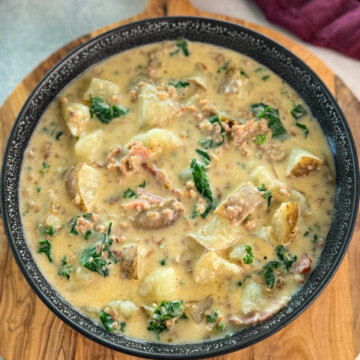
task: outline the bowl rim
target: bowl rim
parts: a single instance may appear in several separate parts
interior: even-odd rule
[[[229,21],[206,17],[185,15],[183,16],[166,16],[144,19],[119,26],[103,33],[77,46],[52,67],[35,86],[21,108],[10,131],[4,152],[1,169],[0,184],[0,207],[5,233],[14,257],[22,273],[30,286],[42,301],[55,315],[82,335],[102,345],[117,351],[134,356],[139,356],[152,359],[198,359],[218,356],[237,351],[261,341],[278,332],[302,314],[318,297],[322,293],[333,277],[341,264],[348,248],[355,228],[358,211],[360,189],[359,168],[358,158],[355,143],[348,123],[337,101],[319,76],[300,58],[278,42],[248,27]],[[300,62],[304,69],[318,82],[326,96],[332,100],[332,104],[346,131],[347,138],[351,151],[351,159],[354,166],[354,181],[353,206],[347,230],[343,237],[345,240],[338,251],[338,261],[331,267],[331,271],[326,275],[311,294],[287,319],[283,319],[276,328],[265,331],[243,344],[230,344],[212,351],[186,355],[184,354],[149,352],[131,348],[111,342],[85,329],[61,312],[38,286],[25,268],[21,257],[14,244],[9,227],[10,220],[5,203],[5,177],[7,160],[9,151],[16,126],[36,93],[47,80],[51,74],[56,73],[61,66],[83,49],[106,38],[119,31],[149,23],[155,23],[163,21],[175,21],[177,20],[185,20],[216,23],[224,27],[235,26],[240,31],[247,33],[276,47],[284,54]],[[175,344],[159,343],[168,346],[203,344],[203,342],[196,343]],[[95,64],[87,67],[82,73],[86,72],[90,67],[100,63],[114,55],[105,57]],[[154,342],[128,337],[131,341],[155,343]],[[136,45],[126,49],[129,50],[142,45]],[[208,342],[215,341],[220,339],[213,339]],[[62,298],[65,303],[72,305]],[[46,281],[51,285],[44,275]],[[54,96],[54,100],[59,93]],[[79,312],[74,307],[73,310]]]

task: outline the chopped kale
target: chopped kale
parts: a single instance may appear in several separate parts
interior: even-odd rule
[[[266,200],[267,198],[267,206],[270,206],[272,198],[272,192],[271,190],[266,188],[265,184],[262,184],[261,186],[257,188],[260,191],[265,193],[263,195]]]
[[[316,234],[314,234],[312,241],[314,244],[318,239],[318,235]]]
[[[121,322],[119,323],[120,329],[121,332],[125,332],[126,324],[125,322]]]
[[[42,167],[40,171],[38,172],[42,175],[47,171],[45,170],[50,168],[50,165],[46,162],[42,162]]]
[[[222,70],[227,70],[229,65],[231,61],[232,60],[228,60],[225,64],[221,66],[217,69],[217,73],[221,73]]]
[[[309,227],[308,231],[307,229],[303,235],[305,236],[308,236],[311,230]]]
[[[298,123],[294,124],[298,127],[302,129],[304,136],[305,139],[308,135],[309,131],[306,125],[296,122]]]
[[[253,140],[254,142],[255,143],[259,145],[263,144],[266,139],[266,134],[260,134]]]
[[[47,240],[40,240],[39,243],[38,253],[45,253],[47,256],[49,261],[52,262],[51,253],[51,243]]]
[[[242,69],[240,69],[240,74],[245,77],[249,79],[249,77],[247,73]]]
[[[217,114],[207,120],[212,124],[217,123],[218,123],[221,129],[221,133],[220,131],[221,136],[221,140],[217,142],[215,142],[211,139],[203,139],[199,141],[202,148],[206,149],[215,147],[219,146],[223,144],[225,140],[225,134],[226,134],[225,130],[222,125],[219,114]]]
[[[196,149],[196,152],[201,156],[202,160],[206,166],[207,165],[211,162],[211,159],[208,153],[204,150],[200,149]]]
[[[196,217],[201,214],[198,213],[197,206],[196,204],[195,204],[190,217],[192,219],[196,218]]]
[[[63,134],[63,133],[64,132],[60,131],[56,133],[55,138],[58,142],[59,141]]]
[[[89,220],[91,217],[92,213],[87,213],[83,214],[80,214],[75,217],[72,224],[71,225],[69,233],[72,235],[79,235],[79,232],[76,230],[77,222],[79,218],[79,217],[83,217],[84,219]]]
[[[288,271],[296,260],[297,260],[297,256],[295,255],[292,256],[292,255],[288,253],[288,249],[287,249],[282,245],[280,245],[276,247],[275,251],[278,257],[282,262],[285,270]]]
[[[265,68],[263,67],[257,67],[259,68],[255,69],[255,72],[260,72],[265,70]]]
[[[297,120],[306,115],[307,115],[307,112],[305,108],[300,104],[295,107],[295,108],[291,110],[291,114],[295,120]]]
[[[37,192],[41,192],[42,188],[41,187],[37,187],[36,190]]]
[[[84,238],[85,240],[89,240],[90,236],[92,235],[92,231],[91,230],[87,230],[85,233]]]
[[[270,106],[263,103],[255,103],[257,104],[252,104],[250,107],[252,112],[254,113],[258,120],[264,118],[268,121],[268,126],[272,132],[272,138],[275,138],[286,134],[287,132],[282,123],[279,116],[279,112],[278,109],[275,109]]]
[[[216,333],[217,333],[223,330],[225,326],[225,324],[223,323],[219,323],[215,326],[214,331]]]
[[[39,228],[40,232],[40,234],[45,235],[53,236],[55,232],[53,226],[44,226],[40,224]]]
[[[182,80],[178,81],[177,83],[171,83],[170,81],[169,85],[171,85],[175,87],[176,88],[184,88],[188,86],[190,86],[190,82],[184,81],[180,81]]]
[[[165,257],[159,261],[159,262],[161,266],[165,266],[168,258],[167,256]]]
[[[193,180],[196,188],[199,193],[208,200],[208,205],[204,212],[199,215],[203,218],[205,218],[212,208],[213,204],[213,197],[208,178],[206,171],[206,167],[201,163],[199,163],[196,159],[192,159],[190,167],[192,171]]]
[[[207,321],[211,323],[217,322],[215,321],[218,319],[219,315],[219,313],[217,309],[213,312],[215,313],[212,315],[207,314],[206,317]]]
[[[134,192],[131,188],[127,188],[124,192],[123,194],[123,198],[136,198],[138,197],[135,191]]]
[[[188,48],[188,44],[186,40],[182,37],[178,37],[175,45],[178,49],[170,53],[170,57],[171,56],[178,54],[180,51],[182,52],[184,56],[188,57],[190,54]]]
[[[115,332],[118,326],[118,324],[117,322],[113,320],[112,316],[103,310],[102,310],[100,314],[100,319],[105,328],[108,332]]]
[[[274,270],[280,267],[281,265],[281,263],[277,261],[270,261],[263,267],[265,271],[264,274],[264,276],[266,284],[269,288],[273,288],[273,287],[275,283],[275,279]]]
[[[140,184],[137,186],[140,188],[144,188],[146,185],[146,181],[145,180]]]
[[[102,123],[108,124],[115,118],[122,117],[126,115],[129,111],[129,110],[119,105],[115,105],[109,106],[104,102],[104,98],[100,97],[91,97],[90,113],[91,119],[95,115]]]
[[[266,75],[262,77],[263,82],[264,81],[267,81],[270,77],[270,75]]]
[[[246,245],[245,248],[246,253],[247,253],[243,258],[244,263],[247,264],[251,264],[254,260],[254,256],[252,252],[252,247],[250,245]]]
[[[183,315],[184,311],[183,302],[181,301],[162,301],[159,306],[155,309],[152,317],[149,322],[149,326],[146,330],[153,331],[159,335],[163,331],[169,329],[165,326],[167,321],[175,318],[179,318]]]
[[[68,265],[68,261],[66,256],[64,256],[61,260],[62,263],[62,267],[59,269],[58,274],[63,277],[67,278],[68,280],[70,279],[71,273],[73,269],[71,265]]]

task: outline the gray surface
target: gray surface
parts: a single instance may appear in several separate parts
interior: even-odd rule
[[[146,4],[147,0],[106,0],[100,1],[94,0],[0,0],[0,105],[20,81],[39,63],[57,49],[74,39],[97,28],[131,16],[142,11]],[[200,9],[236,17],[279,30],[294,38],[291,34],[267,21],[262,13],[251,0],[192,0],[193,4]],[[333,51],[316,47],[303,43],[307,47],[324,61],[337,74],[343,79],[356,95],[360,99],[360,62],[346,57]]]

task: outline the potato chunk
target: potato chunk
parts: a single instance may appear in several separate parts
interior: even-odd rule
[[[222,218],[216,215],[212,220],[201,229],[193,234],[188,234],[189,237],[195,240],[204,247],[209,250],[222,250],[227,248],[231,246],[240,239],[241,235],[240,229],[232,225],[230,221]]]
[[[84,163],[82,163],[72,168],[67,177],[66,182],[66,187],[69,194],[74,200],[76,205],[80,207],[84,211],[89,211],[91,208],[95,200],[98,186],[99,186],[99,173],[93,168]]]
[[[290,240],[290,236],[296,225],[299,213],[299,207],[297,203],[291,202],[283,202],[280,206],[276,211],[273,216],[272,223],[272,227],[274,235],[279,244],[287,244]]]
[[[179,147],[181,143],[180,139],[170,131],[165,129],[154,128],[150,130],[145,133],[136,135],[130,142],[141,142],[145,146],[149,148],[158,148],[162,151],[167,150],[173,150]]]
[[[67,100],[63,98],[62,107],[62,112],[63,118],[70,132],[73,136],[78,137],[84,132],[84,128],[90,117],[89,108],[86,106],[80,103],[67,102]]]
[[[141,278],[142,274],[142,259],[143,255],[140,246],[137,244],[133,244],[129,245],[126,245],[122,247],[118,257],[120,260],[120,278],[133,279],[137,280]]]
[[[214,251],[210,251],[202,255],[198,261],[195,268],[194,275],[194,279],[196,283],[205,283],[210,282],[216,280],[221,280],[227,277],[240,272],[241,268],[235,264],[229,262],[221,257]]]
[[[197,63],[195,66],[194,71],[192,75],[185,79],[194,83],[201,88],[206,91],[207,89],[207,84],[211,75],[211,73],[210,72],[206,70],[206,66],[205,65],[201,63]]]
[[[250,282],[244,286],[242,293],[242,300],[241,304],[242,312],[245,314],[255,311],[259,311],[264,310],[266,304],[262,288],[258,283],[254,282]]]
[[[178,109],[174,102],[167,98],[167,94],[163,92],[159,92],[153,85],[148,84],[141,87],[139,94],[138,100],[139,112],[139,127],[152,127],[165,125],[167,123],[178,114]]]
[[[154,301],[171,300],[175,297],[176,289],[176,275],[174,269],[171,267],[167,267],[167,268],[156,270],[146,277],[140,286],[138,291],[139,295],[143,297],[147,297]]]
[[[119,93],[119,87],[115,83],[105,80],[98,78],[92,78],[92,79],[88,88],[83,97],[84,100],[90,100],[92,96],[93,97],[103,97],[105,102],[109,102],[113,97]]]
[[[262,193],[250,182],[243,185],[237,190],[225,199],[216,209],[214,213],[218,215],[228,219],[233,222],[241,224],[250,213],[254,211],[256,207],[266,204],[266,201]]]
[[[134,302],[127,300],[114,300],[116,301],[112,301],[107,305],[112,309],[116,309],[116,311],[126,319],[130,319],[134,312],[138,310],[139,309],[135,304]]]
[[[317,169],[324,161],[313,154],[309,151],[302,148],[294,148],[291,154],[287,171],[287,177],[298,177],[303,176],[308,174],[312,171]]]
[[[249,97],[253,86],[251,82],[247,77],[240,74],[240,70],[236,67],[233,66],[226,71],[219,90],[220,94],[237,94],[240,100],[244,100]]]
[[[75,153],[81,160],[86,161],[95,162],[98,158],[99,150],[103,136],[103,132],[100,128],[94,132],[87,135],[83,136],[76,142],[75,147]]]

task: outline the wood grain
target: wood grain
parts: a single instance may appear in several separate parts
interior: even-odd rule
[[[330,284],[312,306],[288,326],[269,338],[255,345],[234,353],[216,358],[217,360],[274,359],[354,359],[360,352],[360,284],[358,277],[360,270],[360,224],[358,220],[353,239],[346,257]],[[39,300],[22,275],[9,249],[2,225],[0,220],[0,354],[4,360],[21,359],[100,359],[131,360],[136,358],[110,350],[82,336],[63,323]],[[311,53],[296,42],[275,31],[237,19],[196,10],[187,0],[150,0],[146,8],[142,13],[131,18],[99,29],[70,43],[57,51],[45,60],[22,81],[0,108],[0,156],[2,156],[6,141],[13,122],[22,105],[34,87],[49,69],[75,47],[91,38],[117,26],[142,19],[166,15],[194,15],[210,17],[231,21],[246,26],[262,33],[282,44],[301,58],[318,74],[336,96],[348,120],[354,135],[360,132],[360,104],[340,79],[336,78],[329,68]],[[360,139],[355,138],[358,149],[360,148]]]

